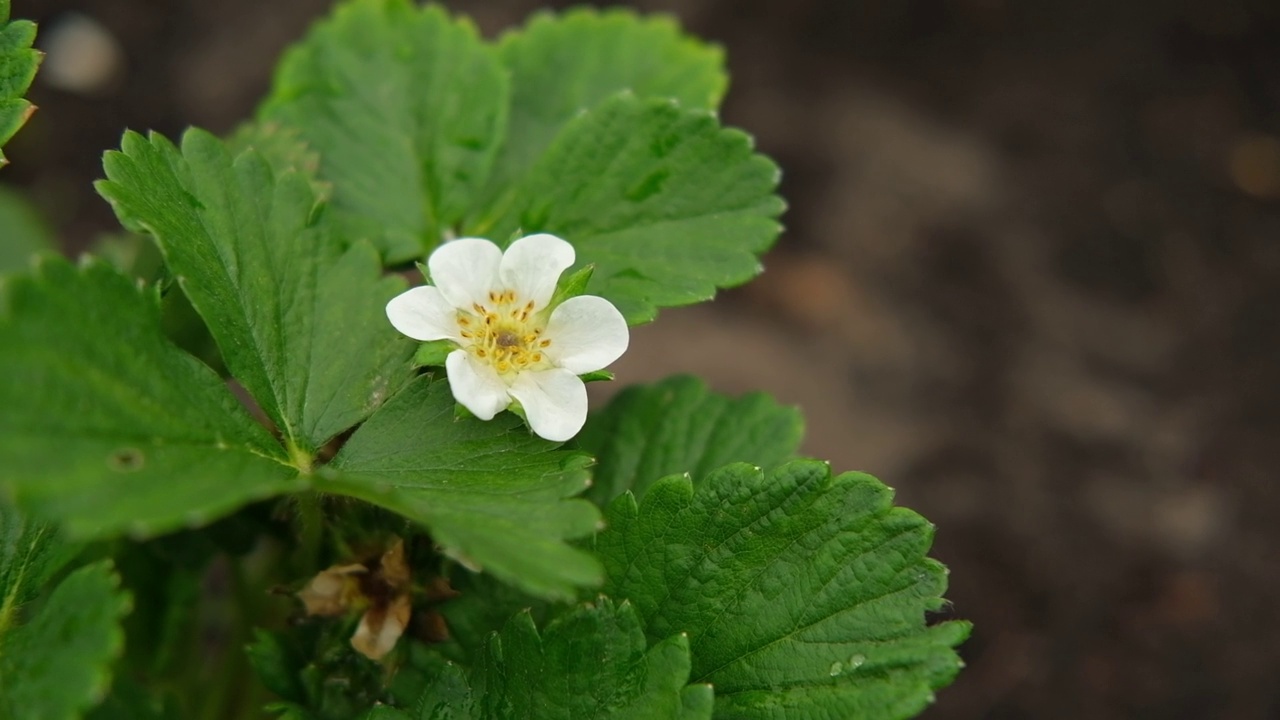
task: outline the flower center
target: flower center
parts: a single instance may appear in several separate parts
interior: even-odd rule
[[[546,322],[545,313],[537,313],[534,301],[525,302],[510,290],[500,292],[490,292],[488,304],[475,303],[470,311],[460,309],[458,316],[461,337],[471,343],[464,348],[471,354],[493,366],[498,373],[503,375],[548,366],[544,350],[551,345],[552,340],[542,337]]]

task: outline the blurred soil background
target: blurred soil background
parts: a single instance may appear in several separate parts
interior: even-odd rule
[[[969,666],[926,714],[930,718],[1280,718],[1280,181],[1280,3],[1257,0],[1023,0],[657,0],[633,6],[675,13],[690,31],[726,47],[734,82],[722,116],[757,136],[760,148],[783,165],[788,228],[759,280],[701,307],[664,312],[656,324],[636,331],[631,352],[615,368],[624,383],[690,371],[733,393],[759,389],[802,407],[810,423],[807,453],[880,476],[939,527],[934,554],[951,567],[953,614],[977,623],[963,654]],[[248,114],[266,90],[274,60],[330,0],[15,0],[14,15],[40,20],[47,65],[31,96],[42,109],[7,149],[14,163],[0,175],[45,210],[68,251],[77,252],[115,221],[89,185],[125,127],[177,134],[190,123],[225,133]],[[494,35],[540,7],[532,0],[448,3]]]

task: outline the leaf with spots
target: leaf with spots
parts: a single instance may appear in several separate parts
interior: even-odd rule
[[[953,648],[967,637],[969,624],[956,621],[926,626],[925,614],[942,608],[946,568],[926,556],[933,536],[933,526],[911,510],[893,507],[891,491],[869,475],[848,473],[833,477],[825,462],[793,461],[767,474],[747,464],[730,465],[710,474],[696,487],[685,477],[669,477],[653,485],[639,505],[630,493],[615,500],[606,512],[607,529],[597,536],[596,548],[607,570],[606,594],[633,602],[651,641],[688,632],[693,660],[692,681],[714,685],[717,718],[841,718],[894,719],[914,716],[932,701],[934,691],[950,682],[961,665]]]
[[[587,457],[531,435],[516,415],[505,413],[486,423],[473,417],[455,417],[456,404],[446,382],[423,376],[406,387],[357,430],[333,461],[315,478],[316,489],[355,497],[389,509],[424,524],[446,553],[540,597],[573,598],[578,587],[598,585],[601,579],[600,565],[591,555],[566,543],[568,539],[587,536],[598,528],[599,512],[589,501],[573,498],[588,486]]]
[[[2,151],[3,146],[29,119],[35,108],[24,96],[32,82],[43,55],[32,48],[36,33],[36,26],[28,21],[10,20],[11,0],[0,0],[0,168],[8,163]]]
[[[207,324],[230,371],[251,394],[305,464],[330,439],[366,418],[410,376],[413,344],[398,336],[384,319],[384,304],[405,287],[401,278],[381,276],[378,254],[365,242],[345,248],[329,226],[310,177],[275,146],[269,159],[252,148],[233,158],[222,142],[202,130],[187,131],[180,150],[160,135],[125,134],[121,151],[108,153],[103,161],[108,179],[97,185],[126,227],[154,236],[168,267]],[[284,168],[276,172],[270,160]]]
[[[775,193],[780,173],[771,160],[753,152],[751,138],[742,132],[723,128],[710,112],[685,109],[673,102],[621,94],[572,119],[524,180],[509,208],[492,229],[491,237],[506,238],[515,232],[549,232],[570,241],[577,250],[577,267],[596,266],[586,290],[616,304],[631,325],[652,320],[660,307],[685,305],[711,299],[717,289],[744,283],[762,270],[758,256],[771,246],[781,230],[777,219],[785,205]]]
[[[0,365],[7,377],[0,388],[0,454],[0,490],[32,514],[60,522],[71,535],[154,534],[187,525],[202,524],[254,500],[298,488],[297,471],[287,465],[279,444],[248,414],[215,373],[162,337],[159,296],[101,261],[92,260],[79,269],[59,258],[48,258],[29,274],[4,278],[0,302]]]
[[[735,399],[712,391],[701,380],[688,376],[676,376],[648,386],[632,386],[622,391],[603,409],[590,416],[577,441],[598,459],[588,496],[603,506],[626,490],[641,498],[652,483],[671,474],[689,473],[695,484],[715,469],[732,462],[746,462],[769,469],[795,457],[803,435],[804,422],[797,408],[782,406],[764,393],[751,393]]]

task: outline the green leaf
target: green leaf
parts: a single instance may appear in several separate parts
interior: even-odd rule
[[[728,85],[721,50],[682,34],[674,19],[660,16],[640,18],[633,11],[578,9],[559,15],[546,13],[535,16],[526,28],[504,36],[497,51],[511,76],[511,107],[507,139],[498,157],[484,199],[480,200],[467,232],[497,239],[506,236],[491,233],[492,223],[506,213],[516,187],[571,119],[625,89],[641,97],[670,98],[689,109],[712,110],[717,107]]]
[[[711,391],[701,380],[687,376],[676,376],[648,386],[631,386],[620,393],[604,409],[591,415],[577,442],[598,459],[588,496],[602,506],[627,490],[642,498],[652,482],[669,475],[688,473],[697,484],[712,471],[732,462],[746,462],[769,469],[795,457],[803,435],[804,423],[798,409],[782,406],[763,393],[751,393],[735,399]]]
[[[687,637],[678,634],[646,650],[646,640],[633,608],[625,603],[617,606],[605,596],[595,602],[575,607],[553,620],[540,635],[529,612],[518,613],[490,641],[487,654],[467,678],[457,666],[450,663],[425,692],[413,717],[423,720],[453,713],[452,717],[480,720],[497,717],[517,717],[539,720],[555,718],[649,720],[710,718],[710,704],[705,702],[709,687],[686,687],[690,666]],[[701,706],[707,711],[700,714],[689,711]]]
[[[525,233],[550,232],[570,241],[577,249],[577,266],[596,265],[587,291],[613,301],[632,325],[654,319],[658,307],[684,305],[710,299],[718,288],[743,283],[760,272],[758,256],[773,243],[781,229],[776,219],[785,206],[775,192],[780,173],[772,161],[753,152],[751,138],[739,131],[722,128],[712,113],[684,109],[671,102],[621,94],[572,120],[531,172],[506,215],[491,234],[501,238],[520,227]]]
[[[70,560],[80,547],[63,542],[52,525],[27,518],[15,508],[0,502],[0,637],[16,622],[20,609],[37,595],[49,578]]]
[[[86,716],[88,720],[182,720],[181,714],[174,709],[171,694],[154,688],[145,688],[136,681],[127,677],[116,677],[112,685],[110,694]],[[133,642],[132,635],[129,642]]]
[[[227,148],[234,156],[249,150],[255,150],[267,161],[277,175],[293,170],[313,179],[318,174],[321,162],[319,154],[304,141],[299,130],[271,122],[248,122],[241,125],[226,141]],[[328,183],[313,181],[316,196],[327,198],[329,191]]]
[[[265,710],[271,713],[279,713],[273,716],[281,720],[318,720],[317,717],[305,708],[294,703],[282,702],[284,703],[274,703],[266,706]]]
[[[444,602],[438,608],[448,627],[450,644],[433,646],[442,655],[467,665],[471,664],[476,654],[483,652],[489,636],[500,630],[516,612],[529,611],[536,623],[544,623],[550,609],[559,606],[528,594],[489,575],[454,573],[449,579],[450,586],[459,595]]]
[[[117,233],[101,236],[92,244],[87,252],[106,261],[123,273],[146,282],[150,282],[162,277],[164,268],[163,259],[154,243],[140,235],[122,231]]]
[[[61,582],[28,623],[0,635],[0,716],[34,718],[45,720],[74,720],[85,709],[102,701],[110,685],[110,663],[121,653],[124,638],[119,623],[130,607],[129,596],[119,589],[119,579],[108,560],[79,568]]]
[[[186,295],[167,272],[159,249],[148,237],[124,231],[99,237],[86,252],[106,261],[123,273],[144,282],[157,282],[161,293],[161,325],[165,335],[179,347],[211,367],[221,376],[227,376],[227,370],[216,343],[207,326]]]
[[[305,691],[299,678],[299,671],[305,662],[293,648],[289,647],[281,637],[259,628],[254,628],[254,641],[246,647],[246,654],[258,677],[269,690],[285,700],[300,702],[305,701]]]
[[[379,257],[369,244],[359,243],[344,251],[323,220],[309,177],[293,169],[275,175],[267,161],[252,149],[233,159],[219,140],[194,128],[185,134],[181,152],[162,136],[126,134],[120,152],[109,152],[103,161],[109,179],[98,184],[99,192],[111,202],[125,226],[154,235],[169,268],[211,331],[232,374],[245,386],[291,444],[307,457],[298,460],[305,469],[311,455],[331,438],[367,417],[408,378],[413,345],[397,335],[384,318],[385,303],[405,287],[398,277],[381,278]]]
[[[75,535],[104,535],[127,530],[136,534],[158,533],[188,524],[203,524],[250,501],[300,487],[295,470],[286,466],[279,445],[253,420],[212,371],[165,340],[161,334],[158,296],[96,259],[78,269],[59,258],[47,258],[29,275],[6,278],[0,305],[0,361],[8,379],[0,387],[0,451],[0,488],[34,513],[59,520]]]
[[[335,217],[349,237],[372,237],[392,264],[422,256],[456,226],[485,180],[506,124],[508,80],[495,56],[481,42],[474,27],[464,19],[453,20],[440,6],[415,7],[406,0],[355,0],[341,6],[330,19],[315,26],[305,41],[289,51],[279,68],[272,91],[260,115],[296,127],[322,158],[321,177],[333,183]]]
[[[608,528],[598,536],[596,546],[608,574],[606,593],[633,602],[651,639],[687,631],[693,657],[692,679],[715,686],[717,718],[904,718],[914,716],[932,700],[934,690],[949,683],[961,665],[952,648],[967,637],[969,624],[954,621],[926,627],[924,613],[942,608],[947,570],[926,556],[934,528],[913,511],[892,506],[892,491],[870,476],[851,472],[833,477],[825,462],[795,461],[767,474],[747,464],[734,464],[710,474],[697,488],[686,478],[672,476],[653,485],[638,506],[631,494],[616,499],[607,510]]]
[[[35,106],[23,98],[35,75],[43,54],[31,48],[36,34],[36,25],[27,21],[10,21],[10,0],[0,0],[0,149],[25,123],[35,110]],[[9,162],[0,150],[0,168]]]
[[[409,385],[357,430],[334,460],[316,479],[317,489],[355,497],[390,509],[424,524],[447,553],[473,568],[483,569],[534,594],[547,597],[572,597],[579,586],[599,584],[602,575],[594,557],[563,542],[567,539],[586,536],[598,528],[599,512],[587,500],[569,499],[587,487],[587,457],[533,436],[513,414],[505,413],[487,423],[471,417],[454,419],[455,403],[447,384],[424,376]]]
[[[32,206],[25,202],[21,196],[0,186],[0,273],[24,270],[30,266],[32,254],[53,250],[54,245],[52,234]]]

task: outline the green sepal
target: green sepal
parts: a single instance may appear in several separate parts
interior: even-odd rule
[[[606,370],[598,370],[578,376],[585,383],[604,381],[611,381],[615,379],[615,375],[613,373]]]
[[[461,403],[455,403],[454,408],[453,419],[455,422],[460,421],[477,419],[475,415],[464,405]]]
[[[527,427],[531,429],[527,414],[519,400],[513,398],[507,409],[522,420]]]
[[[552,310],[568,299],[585,294],[587,286],[595,269],[595,264],[590,264],[570,274],[561,278],[557,284],[554,294],[548,304],[547,309]]]
[[[458,347],[455,342],[448,340],[438,340],[422,343],[414,355],[413,364],[418,367],[439,367],[444,366],[447,356]]]

